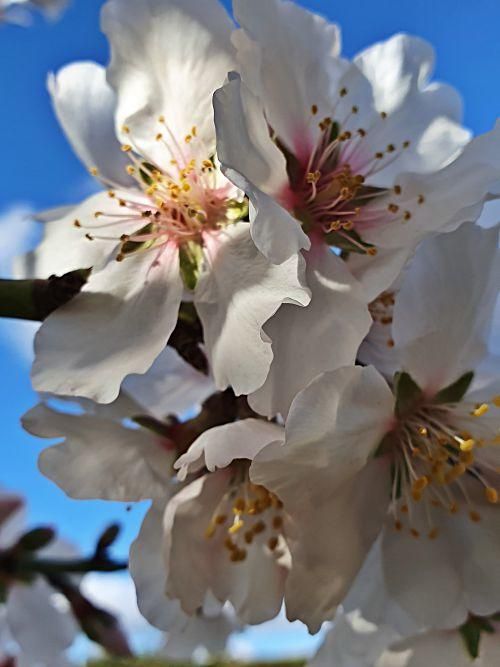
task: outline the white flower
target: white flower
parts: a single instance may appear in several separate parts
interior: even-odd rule
[[[466,628],[425,632],[403,639],[389,627],[368,622],[358,611],[348,613],[337,613],[334,626],[327,636],[315,657],[309,663],[310,667],[430,667],[435,665],[441,667],[496,667],[500,658],[500,640],[494,624],[487,619],[472,619],[468,628],[474,627],[474,623],[482,623],[489,629],[480,633],[477,650],[479,655],[471,655],[463,636]]]
[[[352,363],[367,323],[365,300],[372,300],[391,285],[419,241],[428,234],[468,220],[475,206],[480,208],[492,182],[498,179],[498,130],[467,146],[462,156],[452,163],[469,139],[469,133],[460,127],[461,105],[456,92],[447,86],[430,82],[434,58],[431,47],[420,39],[399,35],[365,50],[350,63],[340,58],[339,29],[291,3],[280,0],[234,0],[235,17],[243,29],[235,35],[240,74],[232,74],[214,99],[219,155],[224,173],[250,196],[252,237],[261,252],[278,264],[302,250],[308,266],[307,279],[312,292],[312,304],[304,309],[282,308],[265,328],[273,341],[274,360],[266,384],[251,399],[252,406],[264,415],[286,414],[294,395],[320,372]],[[326,250],[329,245],[351,253],[347,263]],[[363,291],[353,276],[362,282]]]
[[[31,583],[23,583],[16,581],[2,580],[2,588],[6,586],[5,604],[0,606],[0,661],[3,653],[6,660],[13,655],[17,664],[29,667],[64,667],[68,664],[65,657],[66,650],[71,646],[77,635],[78,629],[73,616],[58,603],[56,591],[43,579],[37,576]],[[25,532],[24,504],[20,497],[0,491],[0,552],[14,546]],[[62,542],[58,541],[39,552],[40,554],[65,557],[74,555],[74,550]]]
[[[180,359],[173,350],[167,349],[158,358],[146,376],[129,376],[123,386],[123,392],[113,404],[102,406],[87,400],[81,400],[78,412],[59,409],[45,400],[23,416],[22,423],[25,429],[32,434],[44,438],[55,439],[64,438],[61,442],[44,450],[39,459],[39,469],[72,497],[134,502],[145,499],[162,498],[167,494],[174,474],[173,465],[178,455],[175,443],[162,428],[162,420],[168,415],[180,414],[194,407],[212,391],[212,383]]]
[[[80,268],[93,268],[89,282],[73,301],[50,316],[37,334],[33,381],[36,389],[58,394],[84,396],[107,404],[116,398],[122,380],[128,373],[144,373],[165,347],[176,324],[182,298],[194,301],[205,331],[206,348],[219,389],[231,384],[237,393],[249,393],[264,383],[272,357],[271,344],[261,328],[283,303],[308,304],[309,292],[303,285],[303,259],[293,256],[279,267],[270,263],[253,245],[247,222],[236,222],[244,216],[246,206],[242,193],[221,174],[216,155],[211,94],[234,65],[230,18],[216,1],[148,0],[139,4],[131,0],[110,0],[103,8],[102,24],[111,44],[112,60],[107,72],[94,63],[77,63],[66,68],[48,81],[56,113],[78,156],[109,191],[94,196],[47,225],[45,242],[24,261],[24,273],[37,276]],[[235,363],[235,340],[238,344],[238,359]]]
[[[166,591],[169,596],[179,600],[184,612],[191,616],[203,607],[207,595],[212,595],[222,604],[228,601],[234,608],[238,619],[245,623],[255,624],[276,617],[282,605],[284,583],[288,570],[288,552],[283,536],[284,518],[280,501],[264,487],[252,484],[247,476],[250,462],[259,450],[284,435],[280,426],[256,419],[247,419],[207,430],[176,463],[181,481],[191,474],[187,484],[167,503],[163,523],[163,545]]]
[[[170,659],[191,659],[195,650],[202,646],[212,656],[223,652],[230,634],[239,628],[234,616],[219,603],[208,596],[199,610],[192,616],[188,616],[182,611],[179,601],[166,597],[165,590],[167,577],[162,556],[163,532],[163,516],[166,499],[153,503],[145,518],[141,530],[130,551],[130,571],[135,583],[139,608],[144,616],[152,625],[168,633],[167,640],[164,651]]]
[[[259,454],[250,471],[252,482],[263,485],[281,498],[294,526],[294,542],[289,542],[293,566],[287,581],[286,601],[290,619],[302,618],[315,631],[345,596],[375,539],[380,535],[384,576],[389,594],[417,624],[433,627],[462,623],[468,612],[487,616],[500,608],[500,586],[494,571],[500,554],[498,440],[500,394],[498,383],[469,388],[473,373],[486,354],[486,341],[498,284],[498,231],[465,225],[459,231],[425,242],[404,278],[394,312],[393,334],[401,371],[392,388],[374,368],[346,367],[320,376],[295,398],[287,421],[285,444],[271,446]]]

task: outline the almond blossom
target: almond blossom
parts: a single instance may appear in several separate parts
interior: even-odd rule
[[[73,644],[78,632],[77,624],[70,612],[58,604],[56,591],[43,579],[37,575],[32,581],[26,582],[2,578],[0,582],[3,604],[0,604],[0,665],[4,659],[9,666],[9,659],[14,660],[14,665],[30,667],[42,666],[51,667],[67,667],[66,650]],[[25,532],[24,501],[19,497],[1,490],[0,495],[0,552],[4,552],[15,545]],[[74,549],[60,540],[40,551],[42,554],[61,557],[74,556]]]
[[[108,0],[102,11],[102,25],[111,45],[111,62],[107,70],[93,63],[75,63],[48,80],[55,111],[75,151],[106,190],[77,206],[55,212],[42,245],[20,265],[22,274],[40,277],[68,270],[93,268],[89,281],[77,297],[48,318],[37,335],[33,382],[37,390],[66,395],[84,396],[107,404],[117,397],[122,379],[129,373],[144,373],[165,347],[176,324],[181,299],[193,300],[205,331],[205,344],[219,389],[232,385],[237,393],[248,393],[263,384],[272,358],[271,343],[260,329],[284,302],[305,306],[311,297],[303,284],[303,259],[295,255],[278,267],[272,264],[254,247],[247,222],[239,222],[246,214],[244,195],[222,175],[216,156],[211,94],[236,64],[230,39],[232,23],[216,0],[207,3],[151,0],[139,4],[130,0]],[[245,357],[236,352],[234,340],[246,347]]]
[[[368,322],[363,310],[364,299],[372,301],[391,285],[420,240],[430,233],[452,229],[476,215],[498,175],[498,129],[468,144],[470,134],[460,126],[461,104],[456,92],[448,86],[430,82],[434,59],[432,48],[423,40],[400,34],[359,54],[352,63],[341,58],[339,28],[289,2],[278,0],[234,0],[235,17],[242,29],[233,37],[237,48],[239,74],[233,73],[214,99],[219,155],[225,174],[249,195],[252,236],[258,248],[272,261],[279,264],[302,250],[307,262],[307,280],[312,292],[312,304],[304,309],[282,308],[264,329],[272,338],[274,356],[267,382],[250,398],[253,408],[270,416],[287,413],[294,395],[319,373],[343,366],[342,360],[357,352],[358,336]],[[327,250],[333,246],[347,261]],[[306,347],[301,341],[313,339]]]
[[[472,381],[487,352],[486,342],[498,285],[498,229],[483,230],[471,224],[453,233],[425,242],[403,279],[394,314],[392,333],[400,365],[393,382],[389,384],[374,367],[347,367],[321,375],[295,398],[286,424],[284,445],[275,444],[260,452],[249,473],[254,484],[262,484],[281,499],[290,518],[293,540],[289,540],[293,566],[287,580],[286,600],[289,618],[302,618],[314,632],[345,597],[376,538],[380,535],[384,578],[390,596],[419,626],[438,627],[448,623],[461,624],[469,613],[489,616],[500,607],[500,589],[493,571],[500,555],[499,514],[498,432],[500,423],[498,383]]]

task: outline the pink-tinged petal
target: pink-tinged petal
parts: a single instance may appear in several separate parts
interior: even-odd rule
[[[260,87],[257,91],[265,105],[267,118],[277,135],[292,149],[304,142],[306,147],[318,133],[317,124],[304,122],[307,114],[313,105],[317,105],[320,118],[331,113],[329,94],[332,86],[332,80],[345,65],[338,58],[340,50],[340,34],[337,26],[291,2],[283,2],[279,0],[235,0],[234,5],[235,18],[251,40],[257,44],[260,69]],[[250,61],[249,66],[242,60],[242,72],[245,81],[245,68],[255,64]]]
[[[206,267],[195,290],[195,304],[204,328],[205,343],[217,388],[224,389],[230,384],[237,394],[247,394],[261,386],[267,377],[272,358],[271,344],[261,329],[283,304],[292,302],[304,306],[310,301],[309,290],[305,287],[303,275],[304,263],[302,257],[295,255],[281,265],[273,265],[257,250],[250,236],[249,226],[244,222],[229,227],[214,238],[207,237],[205,254]]]
[[[284,305],[263,329],[272,341],[273,360],[265,384],[251,396],[250,403],[255,410],[270,417],[280,414],[285,417],[294,398],[308,383],[321,373],[354,363],[360,345],[369,330],[371,322],[365,294],[342,260],[326,246],[318,245],[305,255],[307,264],[306,279],[312,294],[311,303],[303,309],[292,305]]]
[[[178,249],[171,244],[164,248],[160,260],[154,261],[155,250],[146,251],[127,257],[121,262],[111,260],[105,268],[91,276],[83,290],[70,303],[55,311],[44,323],[38,333],[35,342],[36,357],[32,374],[35,390],[64,395],[84,396],[103,403],[113,402],[118,395],[121,383],[126,375],[146,372],[166,345],[177,321],[177,314],[183,291],[183,283],[180,275]]]
[[[101,176],[109,182],[126,187],[134,183],[125,170],[128,161],[121,149],[115,133],[115,119],[116,97],[114,92],[106,81],[106,69],[99,65],[91,62],[78,62],[65,67],[57,73],[49,76],[48,85],[56,115],[74,150],[88,169],[97,168]]]
[[[252,237],[257,247],[270,261],[280,264],[302,249],[310,248],[310,242],[295,218],[275,200],[287,186],[287,177],[284,157],[270,138],[267,123],[261,103],[241,80],[238,74],[231,74],[227,83],[214,94],[214,102],[218,155],[224,172],[229,179],[246,192],[250,199],[250,216]]]
[[[166,448],[159,437],[142,429],[131,429],[109,419],[87,414],[78,415],[58,412],[41,403],[22,418],[23,427],[31,434],[50,439],[64,439],[60,443],[45,450],[40,455],[39,466],[42,473],[53,481],[71,497],[90,499],[105,499],[129,502],[164,496],[171,476],[175,453]]]

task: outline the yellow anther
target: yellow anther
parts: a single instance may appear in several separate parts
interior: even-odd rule
[[[420,194],[418,197],[417,201],[419,205],[421,205],[425,202],[425,198],[424,195]]]
[[[73,223],[73,225],[77,228],[81,228],[81,222],[77,219],[75,219]]]
[[[426,476],[422,476],[414,481],[412,487],[412,491],[416,492],[420,492],[422,491],[428,486],[429,482],[428,478]]]
[[[89,173],[93,176],[95,177],[96,176],[99,174],[99,171],[97,167],[90,167],[89,169]]]
[[[403,143],[403,148],[405,149],[409,148],[409,147],[411,144],[412,143],[408,140]]]
[[[413,537],[417,539],[418,538],[420,537],[420,533],[419,531],[415,529],[411,529],[410,532]]]
[[[396,195],[401,195],[402,191],[402,189],[400,185],[395,185],[394,188],[393,188]]]
[[[108,197],[112,199],[116,197],[116,195],[114,191],[108,191]]]
[[[281,516],[277,516],[273,518],[272,524],[273,528],[277,530],[283,527],[283,519]]]
[[[400,509],[402,513],[407,514],[409,510],[408,506],[405,504],[403,504]]]
[[[357,132],[363,139],[366,136],[367,132],[363,128],[359,128],[357,131]]]
[[[254,533],[250,530],[249,530],[244,533],[244,539],[247,544],[251,544],[253,541],[254,537]]]
[[[259,521],[253,526],[252,530],[255,535],[259,534],[265,531],[266,527],[266,525],[263,521]]]
[[[164,115],[160,115],[158,118],[158,122],[163,124],[164,122],[165,124],[165,117]]]
[[[128,152],[132,151],[132,146],[128,144],[123,144],[121,147],[122,152]]]
[[[472,509],[469,513],[470,520],[476,523],[481,521],[481,517],[479,513],[473,510]]]
[[[500,395],[496,395],[492,400],[493,405],[498,408],[500,408]]]
[[[457,503],[456,502],[452,502],[449,507],[449,510],[451,514],[457,514],[459,510],[459,507]]]
[[[419,427],[418,431],[421,436],[426,437],[428,436],[428,429],[425,427]]]
[[[220,525],[224,524],[225,523],[227,519],[227,515],[217,515],[214,520],[215,524]]]
[[[367,249],[367,254],[370,256],[375,256],[379,253],[378,252],[377,248],[373,247],[371,247]]]
[[[186,144],[192,143],[191,142],[193,138],[192,135],[189,134],[185,136],[184,140]]]
[[[493,504],[497,504],[499,501],[499,496],[498,491],[494,488],[490,487],[486,487],[485,490],[485,494],[488,501]]]
[[[431,540],[433,540],[437,538],[439,533],[437,528],[432,528],[428,534],[428,538]]]
[[[311,107],[311,112],[314,116],[315,115],[318,113],[318,106],[315,104],[314,103]]]
[[[232,551],[236,550],[237,548],[236,544],[234,543],[230,537],[226,537],[224,541],[224,546],[227,550]]]
[[[96,211],[94,214],[94,218],[98,219],[100,217],[103,215],[103,212],[99,211]]]
[[[158,133],[155,138],[156,141],[161,141],[163,139],[163,135],[162,133]]]
[[[471,438],[466,440],[465,440],[460,443],[460,448],[462,452],[471,452],[474,448],[476,444],[475,440]]]
[[[397,213],[399,210],[399,206],[393,203],[390,203],[387,208],[388,208],[388,211],[392,213]]]
[[[122,262],[125,258],[125,255],[121,253],[119,253],[116,257],[116,261],[118,262]]]
[[[395,341],[391,338],[389,338],[386,343],[387,347],[391,349],[395,347]]]
[[[474,461],[474,455],[471,451],[467,451],[465,452],[461,452],[460,455],[460,459],[462,463],[468,467],[470,467]]]
[[[270,537],[267,544],[270,550],[273,551],[275,550],[278,545],[279,539],[275,536],[271,537]]]
[[[351,110],[353,114],[357,114],[359,110],[358,106],[354,105]]]
[[[343,87],[340,91],[339,93],[340,97],[345,97],[348,93],[348,89],[345,87]]]
[[[472,412],[472,416],[478,417],[482,416],[488,412],[489,408],[488,404],[484,403],[480,405]]]
[[[395,151],[396,149],[394,145],[393,144],[389,144],[386,149],[387,151],[387,152],[391,153]]]
[[[239,519],[237,519],[229,529],[228,531],[230,534],[234,534],[238,532],[243,528],[244,524],[243,520]]]
[[[386,119],[388,116],[388,114],[384,111],[383,110],[380,114],[380,115],[382,119]]]
[[[236,513],[241,513],[245,511],[246,505],[244,498],[240,497],[239,497],[234,501],[233,506],[233,511]]]
[[[125,125],[123,125],[122,128],[122,132],[126,134],[128,134],[130,133],[130,129],[129,126]]]
[[[205,538],[207,539],[211,539],[215,534],[216,530],[216,526],[213,524],[209,524],[205,532]]]
[[[404,221],[409,221],[412,217],[412,215],[410,211],[405,211],[403,217]]]
[[[379,160],[384,158],[384,153],[382,152],[377,152],[374,157]]]
[[[403,526],[401,522],[402,521],[396,520],[394,524],[394,526],[395,530],[399,532],[402,530]]]

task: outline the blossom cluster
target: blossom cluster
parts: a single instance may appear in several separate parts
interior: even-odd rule
[[[495,635],[500,607],[500,381],[488,345],[499,283],[498,228],[494,206],[500,194],[500,125],[475,138],[461,125],[461,99],[450,86],[432,81],[434,51],[424,40],[401,34],[370,47],[350,61],[341,55],[340,28],[286,0],[233,0],[233,20],[215,0],[107,0],[102,11],[102,28],[110,42],[111,58],[108,68],[89,62],[72,63],[48,79],[53,108],[72,146],[101,188],[84,202],[42,215],[45,236],[37,249],[17,261],[18,276],[37,279],[84,269],[88,278],[80,293],[45,319],[37,335],[32,379],[42,401],[23,418],[24,427],[34,435],[59,441],[41,453],[40,470],[72,497],[132,502],[150,500],[152,504],[129,557],[142,614],[165,632],[181,627],[209,643],[224,641],[233,626],[268,621],[285,605],[289,620],[302,620],[313,634],[334,617],[336,623],[313,664],[370,667],[435,665],[495,667],[500,659],[500,639]]]

